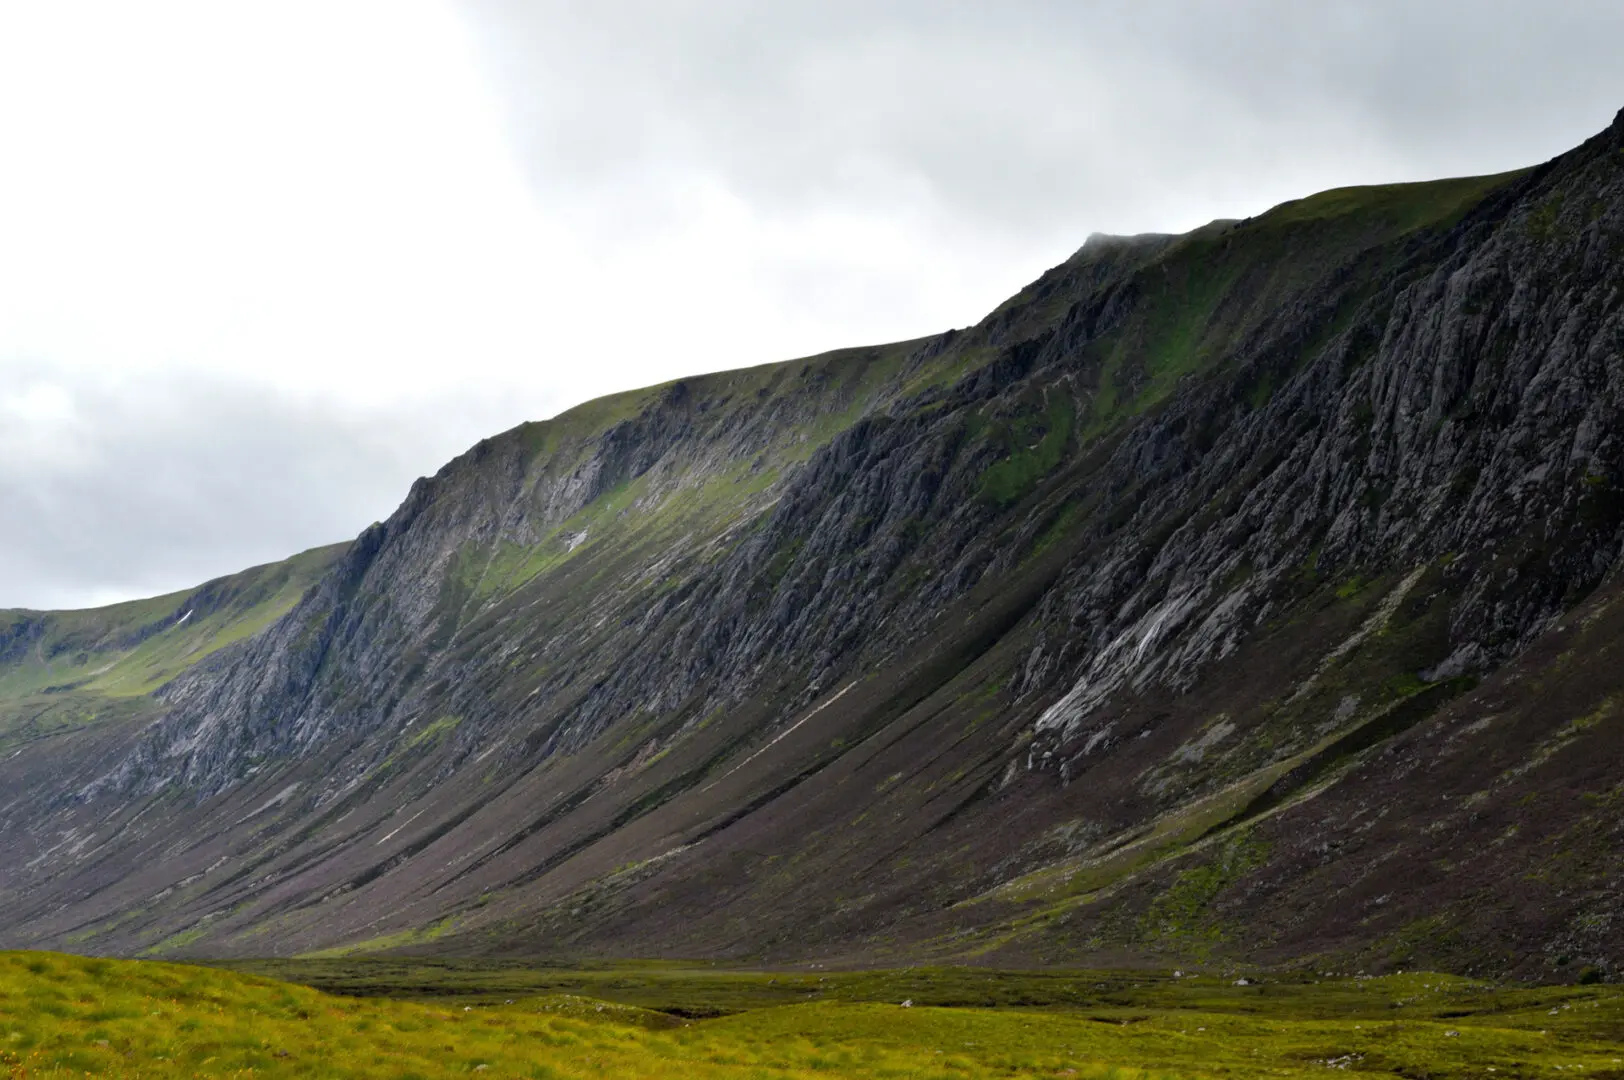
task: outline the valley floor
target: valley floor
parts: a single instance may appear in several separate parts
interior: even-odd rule
[[[502,1077],[649,1077],[786,1078],[820,1076],[913,1078],[1323,1076],[1331,1069],[1373,1077],[1624,1077],[1624,993],[1611,986],[1503,987],[1425,973],[1369,978],[1307,974],[1242,979],[1219,973],[996,972],[961,969],[914,969],[878,972],[742,972],[695,966],[618,965],[588,968],[361,960],[251,964],[347,992],[331,993],[238,970],[21,952],[0,954],[0,1063],[12,1077],[139,1076]]]

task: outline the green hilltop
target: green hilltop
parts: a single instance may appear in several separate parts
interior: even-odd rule
[[[192,589],[91,609],[60,611],[0,610],[0,750],[101,721],[143,715],[153,707],[149,694],[179,674],[227,646],[251,636],[286,614],[348,548],[347,542],[312,549],[283,560],[219,578]]]

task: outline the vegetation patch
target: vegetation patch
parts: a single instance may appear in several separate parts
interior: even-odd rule
[[[1248,831],[1238,834],[1222,846],[1209,861],[1181,872],[1170,887],[1153,901],[1139,922],[1139,939],[1153,945],[1172,946],[1196,956],[1209,955],[1213,947],[1229,937],[1228,929],[1212,910],[1212,903],[1220,893],[1244,874],[1262,864],[1268,852],[1268,846]]]
[[[1071,439],[1075,410],[1069,397],[1061,393],[1052,395],[1041,415],[1021,418],[998,429],[998,435],[1010,449],[1008,456],[989,467],[980,478],[980,492],[983,498],[1003,507],[1020,500],[1061,463]]]

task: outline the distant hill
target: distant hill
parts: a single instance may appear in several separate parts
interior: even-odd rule
[[[257,633],[288,612],[304,592],[329,569],[348,544],[334,544],[209,582],[196,589],[94,609],[52,612],[0,609],[0,752],[116,717],[154,714],[159,708],[151,692],[214,652]]]

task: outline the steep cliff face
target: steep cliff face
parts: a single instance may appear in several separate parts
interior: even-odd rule
[[[1624,962],[1605,932],[1624,865],[1616,833],[1614,572],[1624,541],[1624,113],[1605,133],[1543,167],[1504,176],[1326,193],[1180,237],[1096,238],[972,329],[691,380],[609,398],[486,441],[415,487],[395,515],[361,535],[275,624],[168,678],[139,713],[34,740],[0,767],[0,898],[5,940],[114,951],[287,952],[339,947],[701,954],[766,958],[932,956],[1083,962],[1104,957],[1241,952],[1555,972],[1578,956],[1610,969]],[[1508,922],[1509,870],[1541,882]],[[1528,821],[1514,807],[1548,799],[1561,804]],[[1563,836],[1604,835],[1572,859]]]

